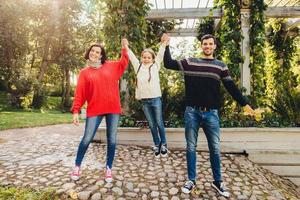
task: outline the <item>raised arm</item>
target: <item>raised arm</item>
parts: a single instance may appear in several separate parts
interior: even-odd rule
[[[117,60],[118,68],[118,75],[120,78],[126,69],[128,65],[129,61],[129,59],[127,51],[128,47],[128,43],[127,39],[122,39],[121,45],[122,44],[121,57],[118,62]]]
[[[180,67],[178,61],[172,59],[169,47],[170,38],[168,34],[164,33],[161,38],[161,42],[166,46],[165,48],[163,60],[164,62],[164,67],[168,69],[176,70],[180,70]]]
[[[160,68],[162,61],[163,63],[164,53],[166,48],[166,44],[162,43],[161,42],[159,49],[159,50],[155,59],[155,62],[159,68]]]
[[[130,61],[133,67],[135,72],[137,72],[138,68],[140,64],[139,60],[137,58],[133,52],[132,53],[131,49],[128,48],[127,50],[129,58]]]
[[[169,45],[167,46],[166,47],[163,60],[164,62],[164,67],[168,69],[176,70],[180,70],[180,67],[178,61],[172,59],[170,52]]]

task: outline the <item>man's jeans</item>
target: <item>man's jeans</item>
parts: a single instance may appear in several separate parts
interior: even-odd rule
[[[218,110],[212,109],[206,112],[201,111],[193,108],[194,107],[187,106],[185,112],[184,116],[185,120],[185,136],[187,145],[186,154],[187,158],[188,176],[189,180],[195,181],[196,177],[196,151],[198,135],[198,131],[201,125],[206,136],[208,143],[210,158],[211,168],[212,166],[213,177],[215,181],[222,181],[221,172],[220,149],[220,128],[219,121]]]
[[[165,132],[164,123],[162,115],[162,105],[160,97],[156,97],[158,98],[143,99],[141,100],[144,113],[148,121],[150,130],[151,130],[153,141],[155,145],[155,146],[159,146],[160,142],[162,144],[166,144],[166,139]],[[159,131],[159,136],[158,134]],[[159,137],[160,135],[160,139]]]
[[[85,130],[84,135],[79,145],[75,165],[80,166],[82,162],[84,156],[87,150],[89,145],[94,137],[101,122],[104,116],[106,117],[106,124],[107,146],[107,152],[106,165],[110,168],[112,168],[112,164],[114,159],[116,146],[116,140],[117,130],[119,119],[119,114],[107,114],[105,115],[101,115],[93,117],[87,117],[86,119]]]

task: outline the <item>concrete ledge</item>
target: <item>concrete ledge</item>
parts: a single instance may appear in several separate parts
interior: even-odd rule
[[[221,143],[222,151],[244,151],[242,150],[251,151],[270,151],[279,152],[283,151],[296,152],[300,152],[300,128],[221,128]],[[118,130],[117,140],[119,144],[130,144],[148,146],[153,144],[151,134],[149,129],[137,128],[126,128],[120,127]],[[184,128],[166,128],[166,134],[169,147],[174,148],[185,148],[185,143]],[[198,142],[198,148],[207,150],[207,144],[205,135],[200,128]],[[95,137],[96,141],[106,142],[106,138],[105,127],[100,127]]]
[[[249,155],[249,159],[274,173],[289,179],[299,186],[300,186],[300,128],[221,128],[221,151],[227,153],[240,153],[246,151]],[[117,143],[120,144],[146,146],[151,146],[153,145],[151,133],[149,129],[137,128],[126,128],[118,127]],[[184,128],[166,128],[166,135],[169,148],[184,149],[185,147],[185,143]],[[208,150],[208,149],[205,135],[201,129],[199,130],[198,145],[198,150]],[[98,130],[94,140],[106,143],[106,128],[101,126]]]

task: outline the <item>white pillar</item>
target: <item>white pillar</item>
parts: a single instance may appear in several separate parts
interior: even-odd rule
[[[244,56],[244,62],[241,67],[241,83],[242,87],[246,88],[246,94],[249,95],[251,91],[250,92],[251,84],[251,77],[249,65],[250,63],[250,46],[249,35],[250,25],[249,21],[250,13],[250,9],[241,9],[241,18],[242,34],[244,38],[243,38],[241,46],[242,55]]]

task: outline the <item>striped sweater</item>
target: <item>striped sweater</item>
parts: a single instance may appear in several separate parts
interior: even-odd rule
[[[166,68],[184,72],[185,86],[185,98],[187,106],[196,106],[207,107],[211,109],[219,109],[221,101],[220,85],[221,80],[227,90],[231,95],[240,105],[244,106],[249,103],[243,96],[241,92],[234,83],[229,73],[228,67],[222,62],[216,59],[211,59],[189,58],[178,61],[172,59],[170,52],[169,46],[167,46],[165,51],[164,58],[164,65]]]

